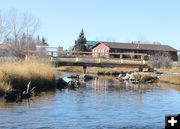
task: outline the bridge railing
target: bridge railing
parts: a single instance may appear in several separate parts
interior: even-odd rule
[[[49,58],[53,61],[71,62],[84,62],[101,63],[117,63],[142,64],[146,64],[149,55],[142,53],[96,53],[96,56],[94,53],[90,52],[86,52],[68,51],[26,51],[26,58],[31,55],[47,57],[51,57]]]

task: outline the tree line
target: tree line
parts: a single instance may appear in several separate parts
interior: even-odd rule
[[[20,13],[15,9],[11,9],[8,13],[4,13],[0,12],[0,43],[1,43],[5,44],[14,56],[19,56],[17,57],[24,56],[24,51],[29,50],[34,50],[36,49],[36,45],[48,45],[44,37],[43,36],[41,40],[38,34],[37,36],[38,29],[39,31],[40,24],[39,20],[35,17],[29,13]]]

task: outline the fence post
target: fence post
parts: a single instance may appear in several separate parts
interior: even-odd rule
[[[78,62],[79,61],[77,56],[76,58],[76,62]]]
[[[101,59],[100,56],[98,61],[100,64],[101,60]]]
[[[51,57],[53,57],[53,52],[51,52]]]
[[[27,61],[28,60],[28,56],[26,55],[25,57],[25,61]]]
[[[141,55],[141,63],[144,64],[145,64],[145,62],[144,55]]]
[[[123,56],[124,55],[120,54],[120,63],[123,63]]]
[[[53,59],[53,52],[51,52],[51,56],[50,60],[52,63]]]
[[[83,66],[83,71],[85,75],[87,72],[87,67],[85,66]]]
[[[27,51],[25,57],[26,62],[27,61],[29,56],[29,51]]]

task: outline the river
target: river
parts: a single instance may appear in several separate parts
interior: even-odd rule
[[[107,129],[128,128],[164,128],[165,124],[165,114],[176,114],[180,113],[180,86],[172,86],[168,84],[161,84],[157,83],[153,84],[145,84],[145,85],[126,83],[122,83],[109,77],[99,77],[92,80],[86,81],[86,86],[78,89],[73,90],[67,89],[44,92],[37,96],[19,103],[5,103],[4,99],[0,97],[0,128],[4,129],[8,128],[13,129],[35,128],[39,129],[50,128],[60,128],[64,129],[69,128],[74,129],[78,128],[79,129],[99,129],[103,128]],[[69,80],[65,77],[70,74],[64,74],[63,76],[65,80]]]

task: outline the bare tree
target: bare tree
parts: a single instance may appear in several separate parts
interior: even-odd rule
[[[0,42],[2,42],[7,39],[7,38],[11,32],[10,29],[10,25],[8,21],[6,16],[2,14],[1,10],[0,12]]]
[[[2,38],[0,39],[4,39],[4,43],[8,46],[13,55],[18,56],[22,56],[24,55],[24,51],[29,50],[33,50],[35,49],[35,45],[36,43],[34,39],[36,33],[39,27],[39,23],[38,19],[37,19],[28,13],[21,14],[15,9],[11,9],[13,10],[10,10],[9,14],[4,24],[1,24],[3,22],[0,22],[0,26],[2,25],[2,26],[0,29],[3,33],[3,29],[1,29],[2,28],[6,28],[7,25],[8,27],[8,31],[5,33],[4,31],[3,35],[1,33],[0,35]]]
[[[149,58],[148,64],[152,66],[151,67],[159,68],[162,67],[171,67],[172,63],[171,57],[169,53],[167,52],[162,52],[164,53],[161,52],[157,52],[159,53],[151,54],[151,56]]]

